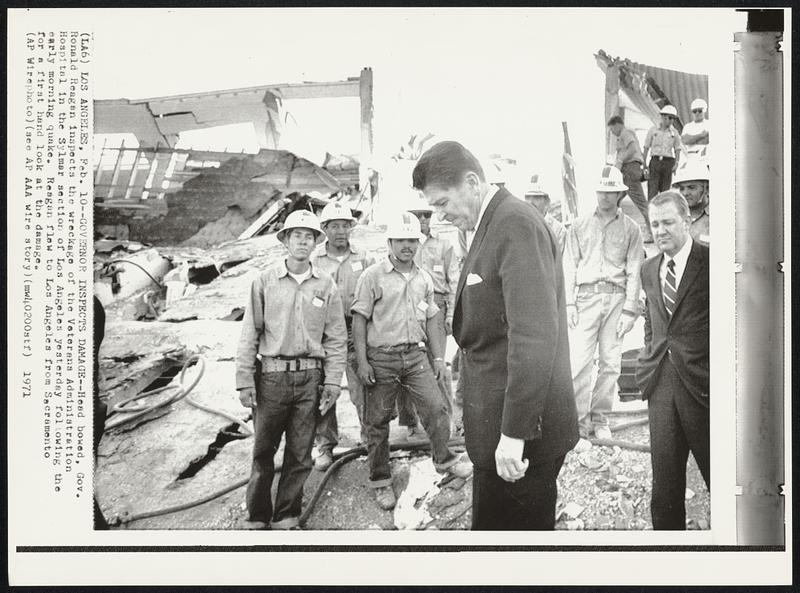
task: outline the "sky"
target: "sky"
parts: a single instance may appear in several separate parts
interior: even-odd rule
[[[363,66],[373,68],[375,163],[377,168],[414,134],[431,132],[439,139],[460,140],[480,158],[496,152],[519,162],[508,183],[512,191],[523,192],[526,180],[535,172],[557,200],[562,195],[560,173],[563,139],[561,121],[568,122],[581,202],[594,201],[592,188],[605,161],[604,76],[593,56],[599,50],[653,66],[712,75],[732,66],[733,32],[744,30],[745,16],[728,9],[574,9],[126,9],[77,11],[93,24],[95,39],[95,97],[129,99],[280,83],[341,80],[358,75]],[[359,153],[360,141],[358,98],[285,102],[291,116],[282,137],[282,147],[320,163],[324,153]],[[203,147],[254,148],[251,134],[238,129],[183,137],[183,143]]]

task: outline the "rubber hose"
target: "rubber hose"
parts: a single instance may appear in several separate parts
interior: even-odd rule
[[[157,280],[142,266],[136,262],[130,260],[122,259],[115,259],[105,263],[107,265],[121,263],[126,263],[131,264],[137,267],[147,275],[153,283],[155,283],[159,288],[163,289],[165,287]]]

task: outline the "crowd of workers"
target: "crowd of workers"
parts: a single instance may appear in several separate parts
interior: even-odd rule
[[[436,471],[473,480],[473,529],[553,529],[555,521],[556,479],[568,451],[592,448],[589,438],[611,439],[608,419],[620,374],[622,339],[643,314],[646,334],[636,377],[649,409],[653,473],[652,512],[654,529],[685,529],[684,493],[687,456],[691,450],[708,485],[708,168],[704,157],[709,137],[703,123],[705,103],[699,99],[691,105],[697,124],[679,135],[672,124],[674,106],[662,108],[662,123],[648,132],[644,150],[619,116],[607,123],[617,142],[616,163],[603,167],[596,189],[597,208],[565,226],[549,213],[550,199],[535,176],[522,201],[486,180],[480,163],[458,142],[441,142],[424,153],[415,167],[412,182],[417,194],[386,228],[387,255],[378,261],[353,246],[349,237],[355,221],[348,207],[331,202],[318,217],[304,209],[290,214],[278,235],[289,254],[252,283],[237,355],[236,383],[242,405],[253,408],[255,439],[251,476],[247,491],[248,529],[298,529],[304,483],[314,468],[322,471],[331,466],[338,435],[336,408],[343,373],[359,420],[369,466],[368,484],[380,509],[391,510],[396,502],[389,462],[389,423],[397,417],[411,439],[427,435]],[[433,212],[458,228],[465,254],[459,258],[451,243],[430,233]],[[458,345],[459,378],[455,398],[445,356],[446,335],[452,335]],[[458,455],[447,444],[457,427],[453,422],[455,406],[462,410],[467,455]],[[283,437],[286,443],[274,506],[270,494],[275,471],[273,458]],[[627,194],[645,217],[646,232],[619,207]],[[646,259],[644,243],[655,242],[659,253]],[[648,199],[642,191],[642,178],[648,179]]]

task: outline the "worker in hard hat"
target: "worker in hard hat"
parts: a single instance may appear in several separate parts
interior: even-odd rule
[[[597,439],[611,439],[608,415],[611,411],[621,367],[622,342],[624,335],[630,331],[639,314],[640,270],[645,255],[640,227],[617,206],[627,190],[621,171],[607,164],[603,169],[596,190],[597,206],[594,212],[575,219],[568,232],[567,248],[564,260],[566,298],[572,376],[577,408],[580,439],[575,448],[580,451],[591,447],[590,437],[592,432]],[[598,369],[593,383],[596,350],[598,354]]]
[[[455,296],[460,270],[451,242],[432,236],[430,226],[433,209],[415,192],[412,199],[407,204],[407,210],[416,216],[419,221],[421,233],[424,237],[414,258],[415,264],[429,273],[433,281],[434,293],[434,301],[442,314],[440,318],[445,324],[440,328],[443,336],[452,334],[452,322]],[[408,441],[426,438],[419,425],[418,418],[408,395],[402,392],[398,398],[399,425],[406,427]],[[445,364],[444,371],[438,381],[440,391],[448,409],[448,414],[453,415],[452,375]],[[429,358],[432,352],[428,350]]]
[[[352,305],[357,281],[363,271],[376,260],[366,252],[355,248],[350,241],[351,232],[356,221],[349,207],[338,202],[331,202],[323,208],[320,218],[320,226],[326,237],[326,241],[318,247],[310,259],[313,265],[331,275],[336,283],[342,300],[346,326],[348,331],[348,363],[345,371],[350,399],[356,408],[361,427],[361,441],[366,444],[366,434],[363,421],[363,389],[357,375],[357,364],[352,339],[352,316],[350,310]],[[323,472],[333,463],[333,449],[338,445],[338,428],[335,403],[318,421],[316,443],[318,454],[314,462],[314,468]]]
[[[244,526],[251,529],[299,529],[304,484],[312,468],[312,453],[317,415],[336,401],[346,363],[347,333],[340,294],[332,277],[311,263],[311,256],[316,245],[325,238],[317,218],[311,211],[299,210],[289,214],[277,237],[288,249],[287,257],[258,275],[252,283],[244,316],[236,360],[236,383],[242,405],[252,408],[254,428],[253,464],[246,494],[248,518]],[[275,455],[284,434],[286,440],[281,474],[274,505],[271,496]]]
[[[708,122],[706,116],[708,106],[706,101],[700,97],[692,101],[690,108],[692,120],[683,126],[681,138],[686,150],[687,159],[694,158],[707,159],[708,156],[707,151],[709,143],[709,139]]]
[[[645,139],[643,151],[643,157],[646,164],[649,154],[650,158],[648,166],[648,199],[652,199],[657,193],[670,189],[673,174],[678,168],[682,146],[681,138],[673,123],[678,117],[676,108],[672,105],[665,105],[660,112],[661,120],[658,126],[653,126],[648,132]]]
[[[646,171],[643,154],[637,137],[634,131],[626,127],[623,118],[618,115],[614,115],[607,121],[607,126],[616,140],[616,148],[614,166],[622,172],[624,185],[628,186],[627,195],[637,208],[644,219],[643,239],[645,243],[652,243],[653,239],[650,230],[648,215],[648,203],[642,187],[642,181],[646,179]]]
[[[538,174],[531,177],[531,182],[526,190],[524,196],[525,201],[533,206],[536,210],[540,212],[548,225],[555,235],[557,243],[563,256],[566,243],[566,229],[563,224],[554,217],[550,212],[550,197],[548,193],[542,189],[538,179]]]
[[[689,207],[691,220],[691,225],[689,231],[693,239],[699,243],[708,246],[710,241],[709,188],[709,169],[702,159],[689,159],[679,168],[673,181],[673,188],[678,190],[685,199]]]
[[[472,463],[453,452],[447,445],[450,435],[450,418],[436,382],[444,371],[444,346],[439,309],[435,302],[433,282],[429,274],[414,263],[414,258],[423,237],[418,219],[411,212],[403,212],[387,226],[387,258],[369,267],[359,278],[353,307],[353,334],[358,361],[358,375],[365,387],[365,418],[368,436],[369,485],[373,489],[379,508],[391,510],[396,504],[389,461],[389,424],[395,408],[397,395],[404,390],[409,394],[430,440],[434,466],[438,472],[465,478],[472,474]],[[432,368],[426,351],[427,347],[431,349]]]

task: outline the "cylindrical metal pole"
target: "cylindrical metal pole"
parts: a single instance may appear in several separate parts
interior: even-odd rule
[[[736,250],[739,271],[736,282],[737,408],[737,540],[739,545],[780,545],[784,543],[784,504],[779,485],[784,483],[784,457],[783,376],[784,278],[778,266],[783,260],[783,85],[783,59],[778,47],[781,34],[773,32],[737,33],[738,50],[735,55]]]

